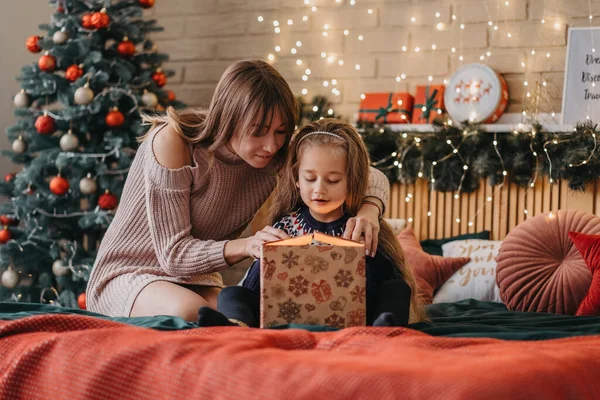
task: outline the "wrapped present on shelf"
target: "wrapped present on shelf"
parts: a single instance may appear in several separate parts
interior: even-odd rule
[[[364,326],[366,322],[366,303],[365,250],[363,244],[315,232],[311,234],[289,239],[266,243],[261,248],[261,277],[260,324],[261,328],[293,323],[299,324],[324,325],[339,328],[354,326]]]
[[[432,123],[434,119],[445,112],[444,107],[444,85],[427,85],[425,86],[417,86],[416,91],[415,101],[413,106],[412,121],[413,124],[427,124]]]
[[[386,93],[366,93],[364,98],[360,103],[358,117],[358,122],[368,122],[384,124],[410,123],[413,104],[413,97],[407,93]]]

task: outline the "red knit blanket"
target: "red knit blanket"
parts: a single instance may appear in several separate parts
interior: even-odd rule
[[[600,398],[600,336],[587,336],[556,340],[520,342],[489,339],[458,339],[434,337],[408,329],[394,328],[353,328],[335,332],[317,333],[300,330],[264,330],[237,328],[206,328],[171,332],[151,330],[79,315],[44,315],[0,323],[0,397],[13,399],[108,398],[195,398],[256,399],[260,398],[335,399],[442,398],[446,399],[541,398]]]

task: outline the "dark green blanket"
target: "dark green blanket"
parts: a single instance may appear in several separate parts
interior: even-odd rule
[[[561,338],[575,336],[600,334],[600,317],[580,317],[543,313],[509,312],[503,304],[480,302],[473,300],[465,300],[457,303],[434,304],[428,307],[431,322],[414,324],[410,328],[435,336],[460,337],[482,337],[512,340],[533,340]],[[115,321],[137,326],[161,330],[175,330],[196,328],[196,325],[187,322],[180,318],[163,316],[132,318],[112,318],[85,311],[38,304],[16,303],[0,303],[0,320],[12,320],[40,314],[78,314]],[[317,326],[295,325],[278,326],[279,329],[292,328],[300,328],[315,331],[331,330],[331,328]]]

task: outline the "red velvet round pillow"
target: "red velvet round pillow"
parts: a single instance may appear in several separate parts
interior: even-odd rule
[[[600,234],[600,219],[592,214],[576,210],[559,210],[561,211],[539,215],[520,224],[507,235],[500,248],[497,258],[497,279],[501,297],[509,310],[522,311],[545,312],[575,315],[579,304],[588,292],[592,276],[581,255],[567,234],[572,231],[590,234]]]

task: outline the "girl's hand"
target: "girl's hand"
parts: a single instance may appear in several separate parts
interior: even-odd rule
[[[377,250],[378,242],[378,235],[380,230],[379,215],[379,211],[377,207],[368,204],[364,204],[359,211],[356,217],[353,217],[348,220],[346,226],[343,236],[343,238],[358,241],[363,237],[367,256],[374,257]]]
[[[267,226],[260,231],[259,231],[253,236],[246,238],[245,252],[247,256],[252,257],[256,259],[260,259],[260,249],[262,244],[266,242],[276,241],[277,240],[288,239],[289,237],[284,231],[270,226]]]

